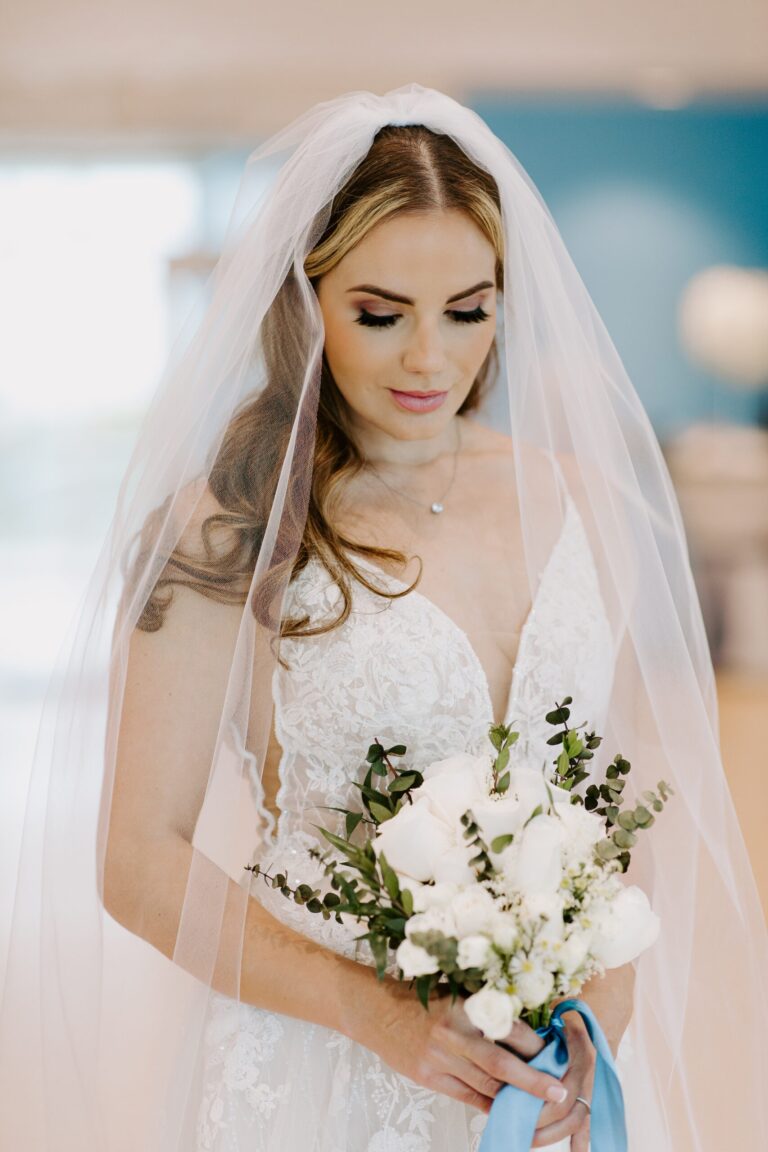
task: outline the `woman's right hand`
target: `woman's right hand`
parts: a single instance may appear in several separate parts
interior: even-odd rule
[[[377,1053],[386,1064],[419,1084],[488,1113],[497,1093],[505,1083],[512,1084],[546,1101],[560,1103],[568,1094],[558,1079],[529,1066],[526,1061],[536,1055],[544,1045],[542,1038],[526,1023],[518,1021],[503,1042],[514,1046],[517,1055],[485,1037],[468,1019],[461,996],[452,1003],[449,993],[430,998],[428,1011],[405,981],[386,979],[380,987],[384,995],[374,998],[378,1010],[358,1036],[365,1045]]]

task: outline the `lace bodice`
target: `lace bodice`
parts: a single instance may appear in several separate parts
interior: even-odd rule
[[[319,636],[284,639],[281,651],[289,667],[276,666],[273,677],[276,734],[283,749],[277,803],[282,816],[256,856],[272,874],[285,870],[292,885],[305,881],[325,892],[330,884],[308,849],[329,847],[314,823],[343,833],[343,816],[323,806],[359,808],[359,792],[351,782],[365,777],[367,749],[374,738],[408,746],[403,762],[420,768],[457,750],[492,753],[487,731],[493,720],[491,695],[484,668],[466,633],[444,611],[417,590],[391,601],[356,583],[352,610],[343,624]],[[198,1146],[200,1152],[312,1148],[352,1152],[477,1152],[487,1118],[480,1112],[395,1072],[375,1052],[340,1032],[215,996],[207,1032],[207,1066],[201,1094]],[[602,732],[613,678],[614,646],[592,555],[576,506],[569,496],[561,533],[543,571],[520,636],[505,717],[520,733],[515,754],[552,761],[555,750],[545,742],[553,731],[543,717],[566,693],[573,696],[572,717]],[[374,960],[361,923],[313,914],[258,879],[254,892],[271,913],[297,931],[350,958],[372,966]],[[288,611],[308,614],[313,623],[337,615],[340,592],[320,562],[309,562],[288,587]],[[380,581],[397,590],[407,585],[363,559]],[[617,1068],[628,1058],[628,1031],[622,1041]],[[386,968],[391,978],[398,975],[393,955]],[[568,1152],[566,1138],[552,1152]],[[301,1089],[301,1108],[295,1106],[296,1085]],[[260,783],[254,775],[255,794],[260,804]]]
[[[294,877],[327,889],[320,865],[305,854],[310,846],[330,847],[313,825],[318,824],[343,834],[343,816],[325,806],[359,809],[359,794],[352,781],[365,777],[367,748],[376,737],[386,746],[402,742],[408,749],[400,764],[421,768],[458,750],[492,753],[487,731],[494,718],[489,687],[483,667],[466,633],[436,604],[416,590],[391,601],[356,583],[352,610],[344,624],[316,637],[284,638],[280,649],[289,667],[276,666],[273,677],[275,733],[283,750],[276,801],[282,815],[259,856]],[[586,532],[572,498],[567,494],[563,528],[545,567],[521,633],[505,717],[520,733],[515,755],[551,762],[555,752],[545,743],[554,730],[543,717],[565,694],[573,696],[572,716],[601,732],[613,678],[613,641]],[[341,593],[322,564],[313,558],[289,585],[285,612],[309,615],[313,624],[336,617]],[[351,954],[349,928],[313,915],[264,884],[260,896],[274,913],[300,931],[321,938],[327,945]],[[399,590],[408,585],[359,556],[380,584]]]

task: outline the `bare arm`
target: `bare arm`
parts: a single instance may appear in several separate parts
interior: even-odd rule
[[[118,751],[105,864],[104,906],[114,919],[172,959],[193,860],[228,888],[221,939],[233,941],[215,971],[211,985],[218,991],[251,1004],[338,1029],[347,1028],[341,1009],[355,987],[369,989],[376,973],[288,928],[191,844],[206,785],[224,699],[226,681],[242,609],[221,604],[178,586],[162,627],[152,634],[136,630],[132,635],[118,741]],[[235,987],[234,972],[227,970],[226,956],[239,955],[244,913],[245,928],[239,986]],[[280,753],[273,730],[267,753],[271,772]]]

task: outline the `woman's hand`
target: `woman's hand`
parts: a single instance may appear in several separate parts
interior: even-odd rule
[[[545,1103],[538,1118],[532,1148],[541,1148],[571,1136],[570,1152],[588,1152],[591,1112],[575,1097],[582,1096],[591,1103],[593,1091],[596,1061],[596,1051],[582,1017],[575,1009],[562,1014],[569,1057],[568,1067],[561,1082],[568,1090],[568,1097],[562,1104]]]
[[[452,1004],[449,993],[430,999],[427,1011],[404,981],[386,981],[386,996],[378,998],[376,1018],[368,1021],[356,1038],[378,1054],[389,1066],[423,1086],[447,1095],[488,1113],[497,1093],[505,1083],[510,1083],[546,1101],[559,1099],[565,1087],[558,1079],[529,1066],[528,1062],[544,1045],[542,1038],[528,1025],[518,1020],[505,1042],[515,1047],[515,1053],[486,1038],[469,1020],[460,997]],[[581,1089],[582,1080],[571,1077],[570,1102]],[[557,1118],[566,1106],[560,1103]],[[577,1115],[584,1110],[582,1105],[577,1105]],[[550,1122],[556,1118],[552,1112],[548,1112]]]

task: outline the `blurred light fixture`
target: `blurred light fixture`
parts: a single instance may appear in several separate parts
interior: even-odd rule
[[[768,270],[717,264],[698,273],[686,285],[678,304],[678,329],[682,345],[693,361],[735,387],[748,390],[757,390],[768,384]]]

